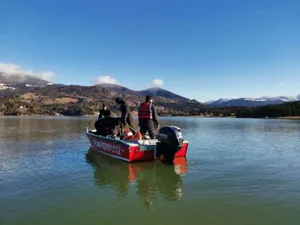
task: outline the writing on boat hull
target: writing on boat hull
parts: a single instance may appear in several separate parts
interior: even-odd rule
[[[121,157],[122,153],[122,148],[120,146],[112,144],[109,144],[95,139],[91,139],[92,143],[93,146],[103,150],[110,153],[118,155],[120,155]]]

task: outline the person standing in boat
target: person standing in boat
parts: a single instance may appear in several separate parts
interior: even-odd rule
[[[152,97],[148,95],[147,95],[144,103],[141,104],[139,108],[138,115],[140,129],[141,135],[142,133],[143,138],[145,138],[145,134],[148,130],[149,135],[151,139],[155,139],[154,129],[157,128],[158,128],[159,124],[158,120],[158,116],[156,112],[156,110],[152,103],[153,103]]]
[[[103,108],[101,109],[99,114],[98,119],[109,117],[111,116],[111,113],[109,107],[104,104],[103,103]]]
[[[129,128],[133,134],[134,135],[136,133],[133,127],[132,120],[133,122],[133,118],[130,110],[128,106],[125,102],[125,101],[119,98],[116,98],[115,100],[120,106],[121,116],[121,120],[125,128],[126,124],[126,122],[129,127]]]

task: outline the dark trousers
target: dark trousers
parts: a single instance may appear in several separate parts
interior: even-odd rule
[[[123,136],[124,134],[124,129],[126,125],[128,125],[131,132],[134,134],[136,133],[133,127],[132,120],[134,119],[130,116],[129,115],[126,119],[127,120],[124,122],[127,122],[122,124],[121,132]]]
[[[136,133],[133,127],[133,123],[132,122],[133,118],[130,116],[128,116],[126,120],[126,121],[129,126],[129,128],[134,135]]]
[[[140,119],[139,123],[140,129],[140,131],[144,140],[145,136],[145,135],[148,130],[149,135],[151,139],[155,139],[154,128],[154,122],[150,119]]]

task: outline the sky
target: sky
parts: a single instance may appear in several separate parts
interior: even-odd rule
[[[293,96],[300,94],[300,0],[294,0],[207,0],[183,1],[171,0],[112,0],[108,1],[94,0],[53,0],[49,1],[33,0],[0,0],[0,71],[12,73],[17,72],[26,72],[56,83],[86,85],[92,85],[103,82],[115,83],[136,90],[157,86],[189,98],[204,101],[226,98],[253,97],[286,95]]]

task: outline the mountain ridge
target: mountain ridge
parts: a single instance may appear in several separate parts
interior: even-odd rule
[[[202,103],[210,107],[236,107],[240,106],[249,107],[253,107],[269,105],[275,105],[285,103],[285,102],[300,101],[300,94],[296,96],[276,96],[274,97],[264,96],[256,98],[247,98],[247,97],[231,99],[221,99],[223,98],[214,101],[210,101],[204,102]]]
[[[30,80],[30,76],[20,82],[13,82],[2,79],[3,84],[1,84],[4,89],[0,90],[0,104],[2,101],[2,106],[5,115],[14,114],[21,110],[17,107],[22,107],[22,113],[44,115],[62,114],[67,115],[89,115],[97,113],[104,103],[110,107],[112,112],[117,114],[119,110],[115,102],[115,97],[120,97],[125,100],[132,111],[136,113],[141,102],[145,102],[145,95],[152,95],[154,98],[154,103],[158,111],[159,115],[199,115],[199,113],[205,111],[204,105],[197,101],[192,100],[161,88],[150,88],[143,90],[132,90],[126,87],[115,84],[105,83],[87,86],[73,84],[69,85],[49,83],[38,78],[38,80]],[[15,89],[8,89],[13,86]]]
[[[0,72],[0,82],[2,89],[1,87],[2,90],[7,89],[25,88],[28,87],[44,87],[48,85],[52,85],[53,83],[35,76],[27,74],[9,73]]]
[[[215,100],[204,102],[202,102],[179,95],[175,93],[159,87],[154,87],[141,90],[134,90],[118,84],[107,83],[103,83],[92,85],[78,85],[72,84],[68,85],[64,84],[58,84],[47,81],[32,75],[20,74],[8,74],[0,71],[0,90],[2,94],[6,91],[11,92],[18,90],[23,91],[31,91],[33,88],[47,88],[51,86],[55,89],[63,89],[67,92],[70,92],[71,89],[86,89],[100,88],[116,92],[120,95],[126,95],[139,97],[140,101],[142,101],[142,97],[147,95],[151,95],[158,98],[162,98],[169,99],[170,102],[175,103],[183,102],[198,103],[205,106],[212,108],[217,107],[252,107],[268,105],[274,105],[292,101],[296,101],[300,100],[300,94],[296,96],[282,96],[282,95],[273,97],[265,96],[257,98],[251,98],[245,97],[232,99],[222,98]],[[33,90],[38,92],[37,89]]]
[[[120,90],[125,90],[134,92],[144,96],[149,95],[164,97],[168,96],[170,98],[175,98],[180,99],[186,101],[192,101],[192,100],[188,98],[177,94],[168,90],[158,87],[153,87],[145,89],[134,90],[117,84],[103,83],[99,84],[94,85],[98,87],[117,89]]]
[[[8,89],[13,90],[17,88],[22,89],[33,87],[45,87],[49,85],[64,86],[74,87],[77,86],[91,87],[94,86],[113,90],[118,91],[130,92],[131,94],[142,95],[151,95],[165,97],[180,99],[184,101],[189,101],[190,99],[179,95],[172,92],[159,87],[155,87],[139,90],[134,90],[124,86],[118,84],[108,83],[103,83],[92,85],[81,85],[69,84],[71,85],[63,84],[56,84],[40,78],[32,75],[22,74],[12,74],[0,72],[0,89],[3,90]]]

